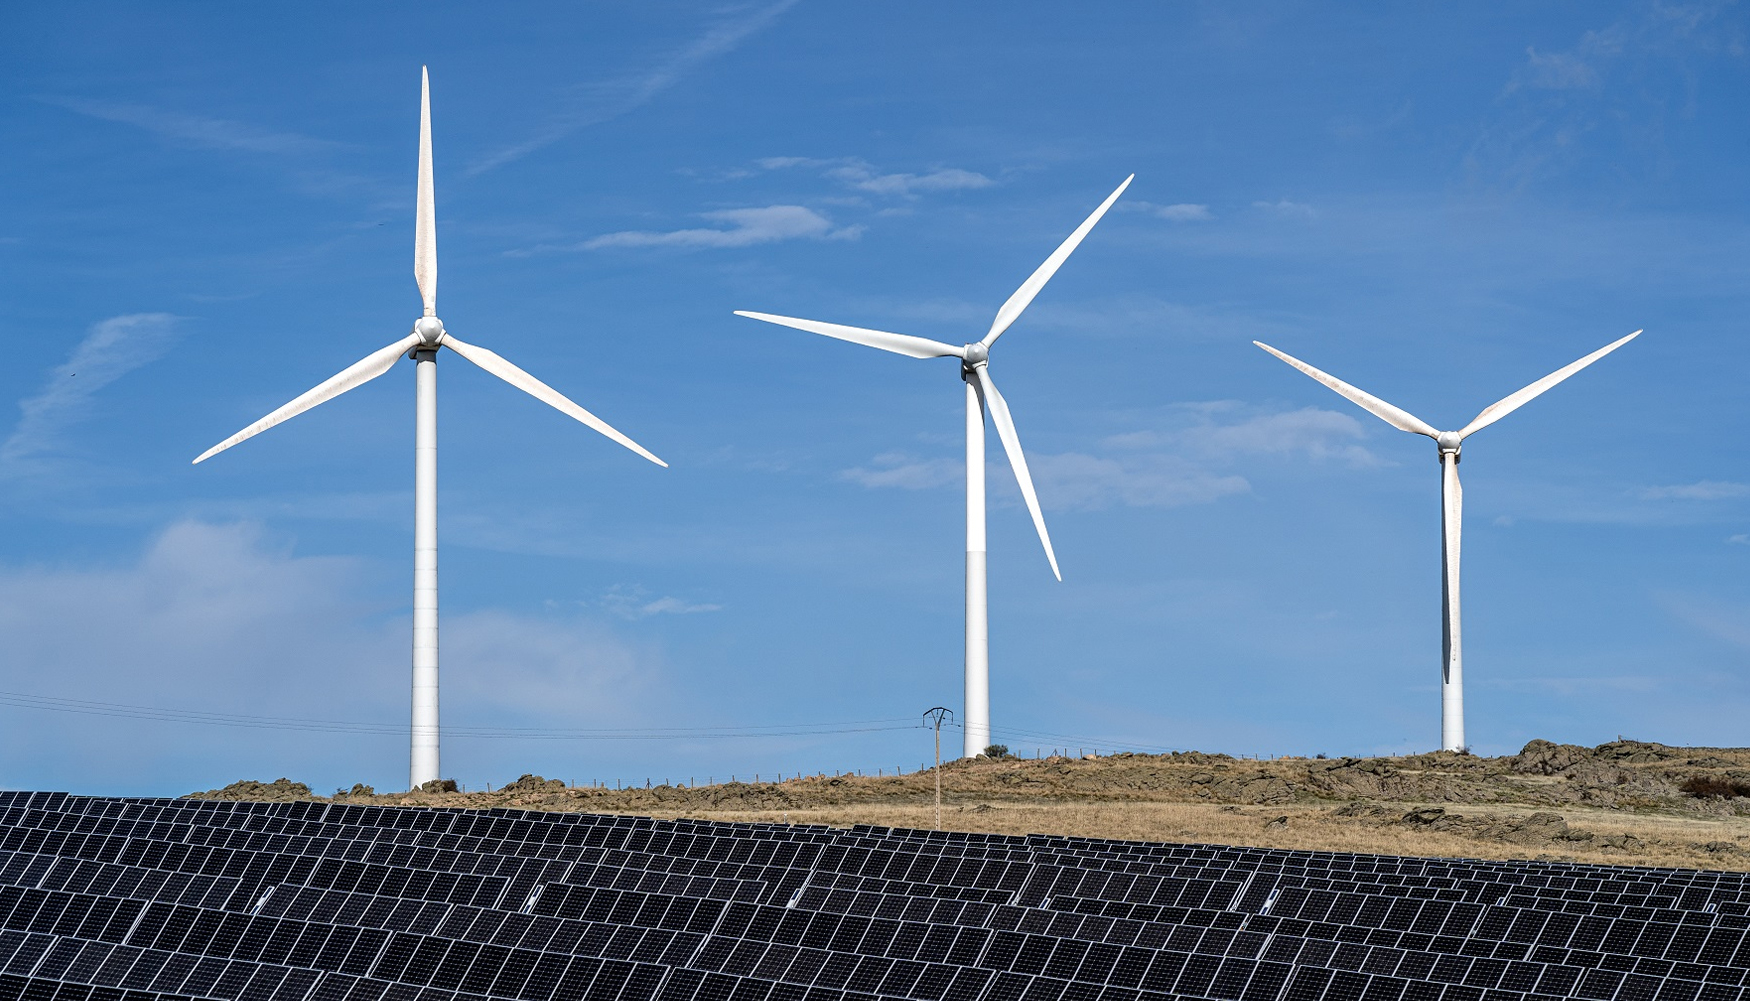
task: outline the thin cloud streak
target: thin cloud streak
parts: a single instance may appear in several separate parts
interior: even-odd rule
[[[74,97],[48,96],[37,98],[42,102],[96,119],[131,125],[164,137],[206,148],[281,155],[306,155],[331,151],[341,147],[340,143],[287,132],[273,132],[243,123],[160,109],[142,105],[110,102]]]
[[[1676,620],[1717,641],[1741,650],[1750,650],[1750,621],[1744,604],[1715,596],[1678,591],[1664,591],[1654,595],[1654,602]]]
[[[1209,221],[1215,218],[1208,205],[1197,203],[1185,203],[1163,204],[1144,201],[1120,202],[1117,207],[1124,211],[1145,213],[1170,222],[1186,222]]]
[[[1166,508],[1212,503],[1226,497],[1250,493],[1252,484],[1242,475],[1216,473],[1177,455],[1165,453],[1134,454],[1117,457],[1073,452],[1053,455],[1041,455],[1030,461],[1042,503],[1050,509],[1094,511],[1116,506],[1139,508]]]
[[[834,227],[830,219],[809,208],[793,205],[774,205],[765,207],[723,210],[701,214],[701,218],[725,224],[725,228],[693,228],[670,231],[625,231],[601,235],[567,248],[545,248],[550,249],[593,250],[624,247],[736,248],[794,239],[835,240],[855,240],[863,233],[863,226]]]
[[[704,602],[692,602],[669,594],[652,600],[647,589],[637,585],[618,585],[603,596],[600,605],[616,617],[629,620],[636,620],[658,615],[684,615],[708,613],[722,611],[723,605]]]
[[[391,195],[377,180],[332,166],[336,154],[350,148],[347,144],[290,132],[274,131],[245,123],[142,105],[63,96],[37,97],[37,101],[91,118],[135,127],[175,145],[253,157],[255,162],[283,173],[300,193],[318,196],[365,193],[381,198]]]
[[[920,174],[899,172],[883,173],[865,160],[853,157],[823,159],[799,157],[767,157],[756,162],[764,170],[779,170],[798,167],[824,168],[823,176],[837,181],[855,190],[878,195],[916,198],[920,193],[982,189],[993,186],[996,182],[984,174],[960,168],[944,167]]]
[[[1693,500],[1706,501],[1750,497],[1750,484],[1721,481],[1704,480],[1690,484],[1644,487],[1639,493],[1640,497],[1647,500]]]
[[[0,446],[0,463],[9,467],[56,448],[66,427],[87,416],[92,398],[105,386],[166,354],[179,337],[178,318],[167,313],[140,313],[114,317],[95,324],[74,351],[68,361],[52,370],[41,391],[19,403],[23,416],[12,434]]]
[[[1252,206],[1257,209],[1276,213],[1283,216],[1310,220],[1318,215],[1317,209],[1311,205],[1292,201],[1287,199],[1280,199],[1273,202],[1261,200],[1252,202]]]
[[[964,463],[942,458],[924,459],[901,452],[887,452],[873,457],[868,465],[843,470],[838,475],[838,479],[871,488],[896,488],[910,490],[920,490],[964,482]]]
[[[545,129],[529,139],[502,149],[476,162],[465,172],[472,177],[512,162],[556,142],[581,129],[617,118],[645,105],[711,58],[731,52],[799,1],[781,0],[746,17],[718,24],[647,71],[584,87],[588,93],[574,109],[556,117]]]

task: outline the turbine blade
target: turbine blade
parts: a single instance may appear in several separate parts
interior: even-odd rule
[[[951,357],[964,357],[964,348],[920,337],[817,321],[746,311],[734,311],[736,315],[803,330],[916,358]]]
[[[1133,173],[1110,195],[1081,224],[1009,298],[1000,308],[989,331],[982,341],[987,347],[995,342],[1021,314],[1127,187],[1135,177]]]
[[[1437,438],[1439,432],[1427,423],[1403,410],[1387,403],[1287,354],[1259,341],[1254,340],[1254,344],[1319,382],[1400,430]]]
[[[584,424],[658,465],[666,468],[668,464],[602,420],[528,373],[491,350],[463,342],[447,332],[441,343],[477,366]]]
[[[371,354],[198,456],[192,463],[198,464],[206,459],[307,410],[366,383],[386,373],[405,352],[421,341],[416,332]]]
[[[434,316],[438,279],[435,231],[435,215],[429,97],[429,83],[427,69],[422,66],[422,84],[414,273],[423,300],[425,316]]]
[[[1638,330],[1558,370],[1494,404],[1482,411],[1472,422],[1459,432],[1461,438],[1490,425],[1577,372],[1636,337],[1643,331]]]
[[[988,366],[980,365],[975,370],[981,388],[1038,534],[1055,577],[1061,582],[1061,575],[1014,423],[1006,402],[996,388],[988,372]]]

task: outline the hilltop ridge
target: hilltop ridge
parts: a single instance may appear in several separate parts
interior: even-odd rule
[[[1443,751],[1400,757],[1251,759],[1197,752],[955,760],[941,765],[945,828],[1010,833],[1054,832],[1139,840],[1186,841],[1408,854],[1551,858],[1750,869],[1750,749],[1680,747],[1625,739],[1591,747],[1532,740],[1516,755],[1486,757]],[[324,797],[295,781],[241,782],[191,797],[257,800],[307,799],[358,804],[559,810],[721,819],[932,827],[935,771],[902,775],[817,774],[762,782],[737,781],[695,786],[653,782],[649,788],[576,787],[530,774],[490,792],[425,791],[379,794],[362,785]]]

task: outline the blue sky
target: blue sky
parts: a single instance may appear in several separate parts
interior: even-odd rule
[[[1137,181],[999,345],[992,369],[1015,412],[1065,576],[1053,581],[993,435],[989,446],[993,722],[1012,747],[1196,748],[1241,754],[1396,753],[1438,746],[1438,468],[1432,443],[1393,430],[1250,346],[1263,339],[1443,427],[1633,329],[1647,334],[1466,443],[1465,604],[1468,738],[1479,752],[1510,752],[1531,738],[1743,745],[1750,737],[1750,473],[1744,471],[1750,284],[1747,10],[1731,3],[1441,6],[1015,4],[1000,18],[973,5],[527,3],[485,19],[474,5],[222,10],[203,5],[10,5],[0,16],[0,437],[0,691],[185,711],[382,723],[384,734],[211,726],[0,705],[0,785],[165,794],[283,773],[321,787],[404,784],[412,493],[412,365],[193,468],[200,451],[405,331],[419,312],[411,259],[419,66],[431,66],[443,318],[453,332],[513,359],[670,461],[662,471],[448,354],[439,366],[444,721],[459,727],[600,729],[826,723],[867,733],[646,740],[446,739],[444,772],[474,786],[531,771],[585,782],[919,765],[929,737],[896,721],[960,700],[962,550],[961,389],[951,361],[914,361],[731,316],[743,308],[891,329],[958,343],[982,336],[997,306],[1123,177]]]

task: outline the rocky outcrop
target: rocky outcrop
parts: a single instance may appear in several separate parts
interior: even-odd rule
[[[515,795],[522,795],[563,792],[568,787],[564,781],[557,779],[546,779],[541,776],[526,773],[515,781],[503,787],[503,792]]]
[[[314,798],[309,787],[305,784],[282,777],[268,783],[252,780],[243,780],[232,783],[224,788],[191,794],[185,798],[213,800],[282,802],[308,800]]]
[[[1535,738],[1524,746],[1519,754],[1510,759],[1510,769],[1515,773],[1537,775],[1560,775],[1580,762],[1589,761],[1592,757],[1592,749],[1570,744],[1558,744]]]
[[[1448,812],[1442,808],[1425,808],[1406,813],[1397,821],[1402,824],[1458,834],[1472,838],[1530,847],[1547,847],[1558,842],[1585,842],[1594,839],[1593,833],[1572,830],[1561,815],[1549,812],[1538,812],[1525,816],[1469,816]]]

